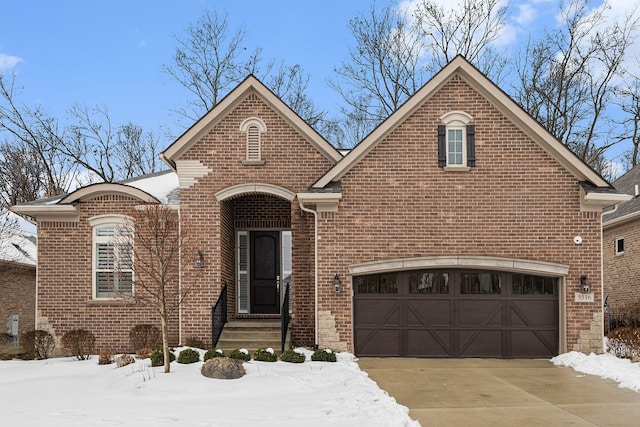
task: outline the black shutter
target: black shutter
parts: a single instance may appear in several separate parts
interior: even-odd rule
[[[438,167],[446,167],[446,125],[438,125]]]
[[[467,143],[467,167],[476,167],[475,140],[475,125],[467,125],[466,127],[467,133],[466,137]]]

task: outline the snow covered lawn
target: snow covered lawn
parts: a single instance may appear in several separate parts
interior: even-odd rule
[[[206,378],[199,373],[203,362],[187,365],[171,363],[171,374],[163,374],[163,367],[151,368],[149,358],[121,368],[114,364],[99,366],[97,355],[86,361],[78,361],[70,357],[36,361],[0,361],[0,396],[2,425],[39,426],[149,426],[180,425],[192,427],[201,426],[325,426],[420,426],[409,418],[407,408],[399,405],[360,370],[352,355],[341,353],[336,363],[306,361],[302,364],[257,362],[253,361],[244,364],[248,375],[238,380],[219,380]]]

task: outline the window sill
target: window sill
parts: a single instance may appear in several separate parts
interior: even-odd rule
[[[92,299],[87,301],[86,304],[89,306],[131,306],[135,305],[135,300],[132,298],[102,298],[100,299]]]
[[[240,163],[245,166],[262,166],[267,162],[264,160],[244,160]]]
[[[451,165],[449,166],[445,166],[444,169],[445,171],[452,172],[467,172],[471,170],[471,167],[465,166],[459,165],[461,166],[455,165]]]

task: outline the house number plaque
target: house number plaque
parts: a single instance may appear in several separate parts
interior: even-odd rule
[[[587,303],[590,302],[594,302],[594,293],[586,293],[588,294],[580,293],[575,293],[575,302],[583,302]]]

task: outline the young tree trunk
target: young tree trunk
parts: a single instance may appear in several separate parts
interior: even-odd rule
[[[162,334],[163,344],[164,366],[164,373],[170,373],[170,360],[168,340],[168,323],[166,307],[164,301],[161,301],[161,320]]]

